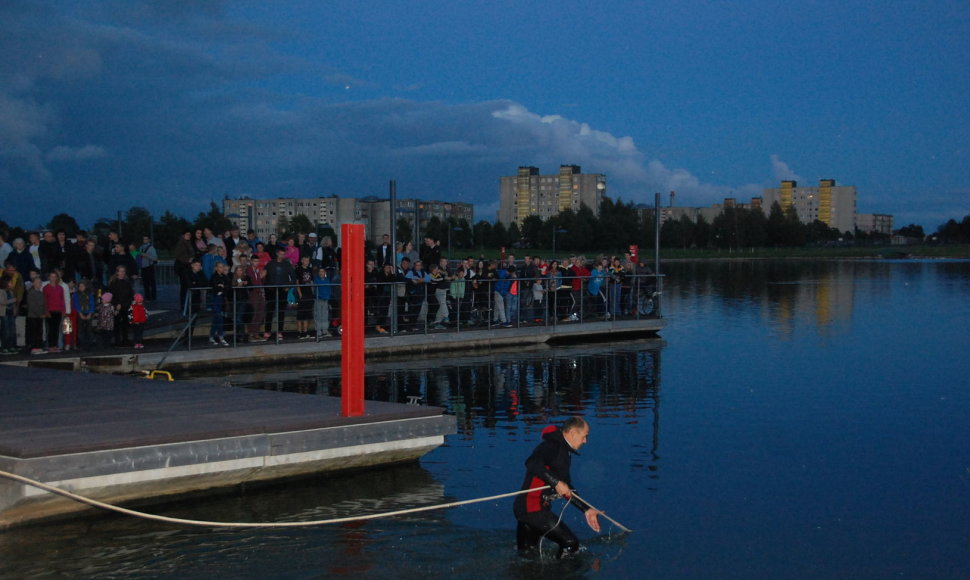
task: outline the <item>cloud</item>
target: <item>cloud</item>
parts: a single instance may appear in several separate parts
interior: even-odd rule
[[[466,141],[445,141],[409,147],[399,149],[398,153],[409,156],[429,156],[434,157],[460,155],[471,155],[484,153],[487,149],[486,145],[482,144],[473,144]]]
[[[704,182],[684,168],[671,168],[658,159],[651,159],[638,148],[632,137],[627,136],[619,137],[607,132],[595,129],[588,124],[566,118],[560,115],[540,115],[530,112],[520,104],[510,103],[507,107],[493,112],[494,117],[519,127],[527,138],[519,146],[533,149],[533,153],[549,165],[568,164],[580,164],[587,171],[607,174],[608,190],[614,196],[636,201],[652,201],[652,193],[674,191],[686,195],[683,199],[691,199],[694,206],[716,201],[738,189]],[[558,167],[547,167],[547,171],[554,172]],[[534,164],[524,160],[521,164]]]
[[[108,155],[106,150],[102,147],[94,145],[86,145],[81,147],[57,146],[47,153],[45,157],[47,161],[63,162],[64,161],[82,161],[106,157]]]
[[[801,179],[789,166],[788,164],[780,160],[779,156],[773,153],[770,157],[773,175],[776,182],[791,180],[800,181]]]
[[[0,53],[16,56],[0,62],[0,186],[62,202],[83,221],[138,203],[160,213],[168,209],[190,218],[224,195],[253,197],[337,195],[346,196],[385,195],[388,180],[397,179],[400,197],[450,198],[477,204],[478,218],[495,219],[500,175],[513,175],[519,165],[535,165],[544,173],[556,173],[560,164],[580,164],[584,171],[607,174],[609,195],[631,201],[652,203],[653,193],[675,190],[684,204],[706,205],[742,191],[760,193],[760,186],[731,187],[704,182],[690,171],[651,157],[629,136],[616,135],[562,114],[539,114],[510,99],[460,103],[360,96],[340,85],[371,89],[375,87],[324,63],[313,62],[272,49],[275,32],[228,21],[223,2],[178,4],[185,10],[160,2],[114,2],[97,17],[84,20],[49,14],[44,8],[0,11],[0,30]],[[70,206],[80,194],[87,201],[82,208]],[[110,158],[110,163],[80,163]]]

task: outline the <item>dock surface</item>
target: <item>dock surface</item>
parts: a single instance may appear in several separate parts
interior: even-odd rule
[[[413,460],[443,443],[444,435],[455,432],[454,418],[444,415],[441,408],[367,401],[364,417],[342,418],[339,398],[180,382],[154,381],[124,376],[5,366],[0,372],[0,469],[68,488],[104,501],[138,499],[287,476]],[[0,526],[78,509],[64,500],[0,479]]]

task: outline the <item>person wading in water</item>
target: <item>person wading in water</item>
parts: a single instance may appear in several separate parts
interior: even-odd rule
[[[526,470],[522,490],[531,489],[536,490],[516,497],[512,509],[517,520],[517,544],[520,551],[532,549],[545,537],[556,542],[560,546],[559,557],[577,552],[579,546],[579,539],[550,507],[552,500],[562,496],[584,513],[588,525],[596,532],[600,531],[598,516],[600,512],[573,495],[570,474],[571,454],[577,454],[580,447],[586,443],[589,432],[589,424],[580,417],[570,417],[560,429],[550,426],[543,431],[542,440],[525,462]],[[549,486],[554,489],[540,489]]]

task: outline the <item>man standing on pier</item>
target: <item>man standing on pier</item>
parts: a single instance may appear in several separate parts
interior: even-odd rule
[[[587,523],[594,531],[599,532],[598,511],[573,495],[570,474],[571,454],[577,454],[580,447],[586,443],[590,425],[582,418],[575,416],[568,419],[561,429],[550,427],[543,431],[542,440],[525,462],[526,472],[521,490],[534,489],[534,491],[516,496],[512,509],[517,520],[517,544],[520,551],[537,547],[541,539],[546,537],[560,545],[559,557],[576,552],[579,547],[579,539],[550,507],[553,500],[562,497],[584,512]],[[554,489],[544,489],[547,485]]]

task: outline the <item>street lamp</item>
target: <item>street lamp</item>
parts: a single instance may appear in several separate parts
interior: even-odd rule
[[[552,246],[552,255],[553,253],[552,259],[556,259],[556,237],[557,233],[562,234],[567,233],[566,229],[559,227],[553,227]]]

